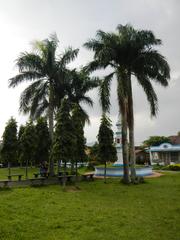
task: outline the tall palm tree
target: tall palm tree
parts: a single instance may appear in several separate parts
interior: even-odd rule
[[[89,72],[83,69],[81,69],[78,71],[77,69],[73,69],[73,70],[69,72],[69,75],[67,84],[66,88],[67,94],[68,99],[71,104],[71,108],[73,109],[75,104],[76,105],[78,106],[78,111],[81,119],[83,123],[84,126],[86,122],[87,123],[90,123],[89,117],[87,113],[83,107],[81,106],[85,104],[90,106],[91,108],[93,105],[93,100],[86,94],[90,91],[95,88],[99,86],[100,81],[99,78],[95,77],[90,77]]]
[[[118,76],[125,76],[117,78],[119,83],[121,80],[121,88],[123,84],[124,86],[125,93],[122,97],[126,103],[126,113],[129,130],[129,137],[130,151],[129,151],[131,167],[131,176],[133,180],[136,176],[135,167],[134,134],[134,118],[133,105],[132,84],[132,80],[136,79],[145,92],[147,99],[150,105],[152,116],[156,116],[158,109],[158,99],[151,82],[154,81],[165,87],[168,86],[168,81],[170,77],[170,68],[165,58],[154,47],[161,45],[161,40],[156,38],[151,31],[137,30],[130,25],[118,25],[116,33],[106,33],[102,31],[98,31],[97,34],[96,39],[89,40],[85,45],[87,48],[94,51],[94,60],[89,64],[88,69],[95,70],[99,68],[105,68],[109,65],[113,70],[113,72],[105,78],[102,85],[104,85],[104,91],[110,89],[110,82],[115,73]],[[110,104],[109,95],[109,90],[103,95],[107,98],[101,102],[105,107],[107,110]],[[119,101],[119,104],[122,113],[122,107]],[[135,75],[135,79],[131,77]]]
[[[9,87],[15,87],[21,83],[25,81],[33,81],[23,92],[20,99],[20,110],[24,113],[30,113],[30,117],[38,117],[41,113],[46,112],[48,119],[49,125],[49,129],[51,140],[53,139],[53,129],[54,113],[58,98],[59,102],[65,95],[64,82],[68,71],[67,64],[73,60],[77,55],[79,50],[77,49],[68,48],[64,53],[59,56],[55,55],[58,47],[58,40],[56,34],[54,34],[49,37],[51,38],[41,41],[36,41],[34,44],[34,51],[30,52],[31,53],[25,52],[20,54],[16,61],[16,65],[19,70],[19,74],[9,80]],[[53,175],[54,173],[54,165],[52,161],[50,161],[50,174]]]

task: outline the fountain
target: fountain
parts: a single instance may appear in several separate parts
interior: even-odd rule
[[[121,122],[121,118],[119,113],[117,124],[116,122],[116,124],[117,130],[115,134],[115,140],[117,155],[117,161],[112,164],[112,167],[107,167],[106,172],[106,176],[113,177],[118,177],[123,176],[123,164],[122,145],[122,141]],[[152,175],[152,167],[150,166],[144,166],[142,167],[138,167],[136,168],[136,172],[137,176],[145,176]],[[95,176],[104,176],[104,167],[97,167],[99,166],[95,167]]]

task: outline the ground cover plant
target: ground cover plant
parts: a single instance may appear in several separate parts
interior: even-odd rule
[[[147,179],[145,184],[130,186],[119,184],[119,180],[108,179],[105,185],[102,180],[96,180],[93,182],[83,182],[79,183],[79,191],[72,186],[67,186],[66,192],[62,192],[62,187],[58,185],[39,187],[14,188],[9,190],[0,190],[0,214],[1,218],[0,225],[0,240],[16,240],[20,239],[27,240],[33,239],[52,240],[58,239],[69,240],[90,240],[94,239],[103,240],[115,240],[120,239],[127,240],[132,239],[155,240],[175,240],[180,239],[180,234],[179,230],[180,222],[180,173],[167,173],[159,178]]]

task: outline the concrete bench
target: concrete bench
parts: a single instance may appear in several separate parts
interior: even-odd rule
[[[12,179],[12,177],[18,177],[18,181],[21,181],[23,175],[21,174],[13,174],[6,176],[9,178],[7,179],[11,181]]]
[[[36,178],[29,179],[30,183],[31,181],[31,185],[39,185],[37,184],[42,185],[43,185],[46,178],[44,177],[40,177]]]
[[[0,182],[0,186],[3,185],[3,187],[8,187],[8,186],[11,181],[9,180],[1,180]]]
[[[49,174],[50,173],[33,173],[33,174],[35,178],[35,179],[39,177],[44,177],[48,178]]]
[[[39,175],[40,177],[40,173],[33,173],[33,174],[36,180],[36,177],[37,179]]]
[[[64,174],[64,172],[63,171],[59,171],[58,174],[58,176],[63,176]],[[68,174],[68,172],[65,172],[66,177]]]
[[[68,182],[73,182],[74,181],[76,176],[74,175],[63,175],[65,176],[60,175],[62,176],[57,176],[60,182],[61,183],[62,183],[64,179]]]
[[[93,181],[94,179],[94,173],[86,173],[82,175],[82,180],[88,181],[87,180]]]

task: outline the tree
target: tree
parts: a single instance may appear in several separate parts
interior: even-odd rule
[[[101,91],[103,97],[101,97],[103,108],[107,111],[109,110],[110,102],[109,96],[110,94],[110,84],[114,75],[116,76],[118,84],[118,93],[119,105],[122,117],[122,128],[124,128],[124,141],[126,144],[127,127],[129,128],[129,150],[131,169],[131,174],[132,180],[135,179],[135,162],[134,139],[134,114],[133,109],[132,86],[132,76],[135,76],[138,82],[143,89],[147,97],[147,99],[150,105],[152,115],[156,116],[158,109],[158,103],[157,96],[153,88],[151,81],[154,81],[163,86],[168,86],[168,81],[170,77],[170,69],[166,60],[154,47],[161,45],[161,40],[156,38],[151,31],[141,30],[136,30],[130,25],[124,25],[126,26],[118,25],[116,33],[107,33],[98,30],[96,39],[92,39],[85,44],[86,47],[94,51],[94,60],[89,64],[88,69],[95,70],[99,68],[105,68],[109,65],[113,71],[113,72],[104,78]],[[127,126],[123,125],[123,121],[126,125],[127,120]],[[124,152],[123,154],[123,160],[125,157]]]
[[[104,165],[104,181],[106,184],[106,166],[108,161],[112,161],[116,160],[116,150],[114,144],[113,132],[111,128],[111,122],[109,118],[104,114],[103,114],[101,119],[101,123],[99,129],[98,137],[99,147],[99,156],[101,161]]]
[[[7,122],[3,135],[3,139],[1,152],[3,161],[4,163],[8,163],[9,173],[10,176],[10,164],[12,163],[16,163],[17,161],[17,125],[16,121],[12,116],[8,122]]]
[[[87,148],[89,148],[89,160],[91,164],[96,165],[98,163],[100,163],[99,154],[98,155],[99,149],[99,145],[96,141],[93,146]]]
[[[0,164],[3,164],[2,154],[1,149],[2,151],[2,142],[0,142]]]
[[[76,141],[75,140],[74,153],[75,165],[76,177],[76,181],[77,179],[77,163],[80,162],[82,163],[83,162],[86,160],[85,147],[86,140],[84,136],[84,120],[82,116],[82,112],[80,106],[76,104],[75,103],[73,108],[72,115],[72,119],[73,127],[74,131],[73,131]]]
[[[73,162],[74,160],[74,154],[76,143],[76,139],[73,132],[73,125],[70,114],[70,105],[67,99],[63,99],[59,110],[56,117],[55,131],[53,140],[52,153],[51,157],[52,157],[54,161],[62,161],[64,164],[64,175],[66,175],[66,168],[67,162]],[[64,188],[66,184],[66,180],[64,176],[63,183],[63,188]]]
[[[22,161],[26,163],[26,180],[28,177],[28,165],[30,164],[32,165],[34,163],[36,147],[37,139],[35,127],[32,122],[33,121],[30,121],[26,123],[24,131],[21,136],[20,139],[20,144],[22,148],[21,157]]]
[[[25,127],[26,126],[22,125],[19,127],[18,136],[18,154],[17,152],[18,158],[18,162],[19,160],[21,167],[24,163],[25,165],[25,162],[23,162],[23,158],[22,154],[23,152],[23,148],[21,140],[20,140],[23,133],[24,133]]]
[[[36,165],[41,163],[44,162],[48,162],[49,158],[49,154],[51,142],[48,127],[47,122],[45,118],[41,117],[37,119],[37,122],[35,126],[36,136],[37,141],[36,142],[35,160],[35,163]]]
[[[162,136],[150,136],[149,139],[145,140],[143,143],[144,146],[147,147],[154,146],[158,146],[163,143],[170,143],[170,139],[168,137]]]
[[[31,118],[35,118],[39,117],[44,112],[47,116],[49,124],[49,131],[51,139],[53,139],[54,113],[56,106],[59,105],[61,100],[66,94],[65,86],[68,81],[68,73],[67,64],[73,60],[78,54],[78,49],[73,50],[72,48],[66,49],[64,53],[59,56],[56,55],[56,51],[58,46],[58,40],[56,34],[52,34],[49,39],[41,41],[36,41],[33,46],[35,50],[29,53],[27,52],[21,53],[16,61],[16,65],[19,70],[19,74],[9,80],[9,87],[15,87],[19,84],[25,81],[34,81],[22,92],[20,100],[20,111],[26,114],[29,113]],[[54,175],[54,165],[52,161],[50,163],[50,175]]]

